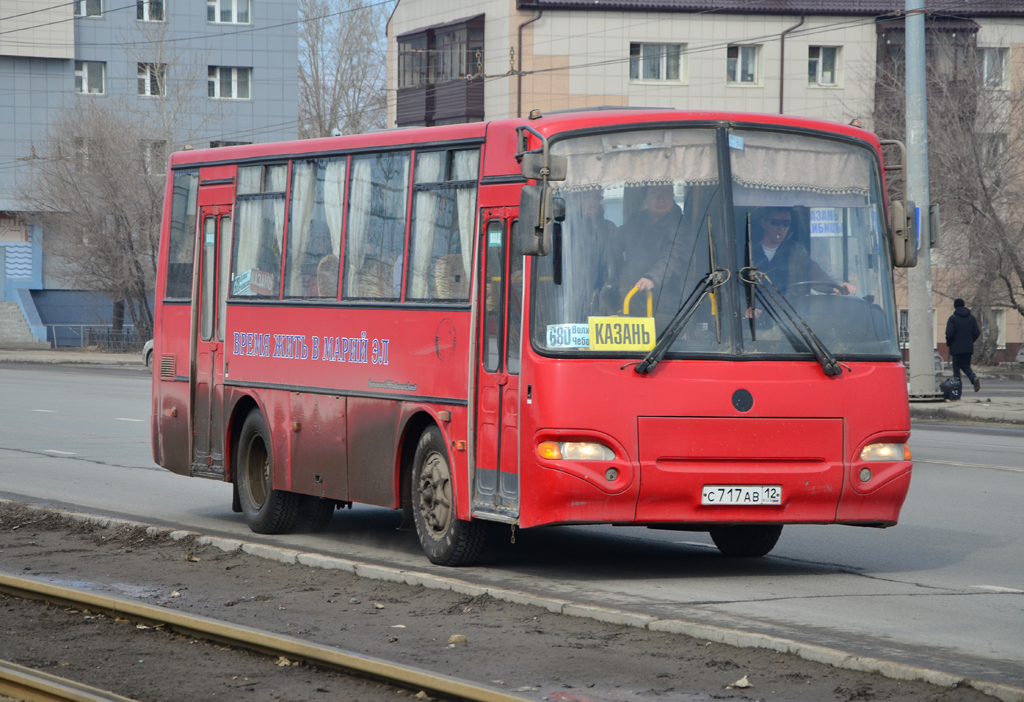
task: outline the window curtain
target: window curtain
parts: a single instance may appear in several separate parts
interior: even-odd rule
[[[329,228],[332,251],[334,255],[340,257],[345,190],[346,159],[329,161],[326,168],[324,190],[324,207],[326,220]]]
[[[479,150],[465,150],[453,152],[453,179],[459,181],[474,181],[474,186],[467,188],[460,188],[457,193],[459,231],[460,245],[464,272],[468,278],[469,275],[476,218],[475,214],[476,194],[477,189],[475,184],[478,179],[479,165]]]
[[[351,180],[351,194],[347,234],[344,291],[345,297],[359,297],[359,283],[358,278],[365,256],[365,244],[369,228],[372,187],[371,174],[373,157],[354,159]]]
[[[438,193],[432,189],[415,192],[413,230],[411,248],[411,260],[409,288],[407,295],[410,299],[430,299],[429,283],[432,267],[435,229],[434,225],[437,217]],[[445,152],[429,152],[417,155],[416,162],[415,179],[416,183],[437,183],[442,177],[441,171],[444,161]]]
[[[292,202],[289,227],[286,296],[304,296],[303,273],[303,264],[310,240],[311,218],[314,202],[317,168],[316,161],[304,161],[294,163],[292,182]]]
[[[237,229],[234,275],[256,268],[259,260],[262,216],[262,202],[258,199],[245,199],[238,202]]]
[[[622,182],[631,185],[674,182],[690,185],[714,185],[718,183],[717,142],[715,132],[704,129],[678,129],[642,131],[562,140],[552,146],[552,153],[568,157],[567,179],[555,186],[569,191],[597,187],[603,184]]]

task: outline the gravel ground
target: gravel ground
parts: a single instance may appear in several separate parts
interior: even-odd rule
[[[692,702],[711,700],[898,700],[902,702],[989,702],[993,700],[970,688],[945,688],[837,669],[770,651],[734,648],[699,640],[549,613],[542,609],[443,591],[363,579],[345,573],[270,562],[240,552],[230,553],[133,529],[110,529],[74,522],[9,503],[0,505],[0,571],[155,604],[193,614],[264,629],[485,684],[537,700],[553,702],[627,702],[652,699]],[[304,665],[287,665],[282,661],[89,613],[6,597],[0,598],[0,658],[106,689],[146,702],[191,702],[197,700],[407,700],[418,691],[401,690]],[[746,676],[752,687],[740,689],[728,687]],[[465,636],[466,643],[448,644],[451,635]]]

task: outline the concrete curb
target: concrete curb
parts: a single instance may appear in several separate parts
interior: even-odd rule
[[[1020,425],[1024,424],[1024,412],[1018,411],[1008,411],[978,407],[957,407],[939,406],[931,407],[910,405],[910,419],[927,420],[933,420],[947,422],[968,422],[990,424],[1001,424]]]
[[[1024,688],[968,678],[944,672],[881,659],[860,656],[834,649],[763,634],[680,620],[667,620],[640,613],[535,596],[524,592],[481,586],[457,579],[272,546],[199,534],[195,532],[156,527],[143,523],[27,504],[0,498],[0,503],[20,505],[30,510],[56,515],[69,521],[93,524],[107,529],[130,528],[142,530],[152,536],[166,536],[177,541],[193,537],[197,544],[213,546],[228,551],[240,550],[248,554],[277,562],[344,571],[364,578],[448,590],[469,596],[488,595],[502,601],[538,606],[554,613],[593,619],[602,622],[645,628],[651,631],[677,634],[740,648],[761,648],[794,655],[804,659],[842,669],[879,674],[891,679],[924,682],[942,687],[966,686],[1004,702],[1024,702]]]

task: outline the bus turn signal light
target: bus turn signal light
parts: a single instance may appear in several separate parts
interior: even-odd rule
[[[912,460],[910,449],[906,444],[896,443],[878,443],[865,446],[862,450],[860,456],[860,460],[873,461],[907,461]]]
[[[560,442],[546,441],[538,444],[537,453],[542,459],[551,460],[578,460],[582,461],[601,460],[614,460],[616,454],[609,448],[600,443],[588,442]]]

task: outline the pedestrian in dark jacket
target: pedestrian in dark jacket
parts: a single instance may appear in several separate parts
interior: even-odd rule
[[[961,369],[972,382],[975,392],[980,391],[980,380],[970,366],[974,343],[980,335],[981,331],[977,321],[966,306],[963,299],[957,298],[954,302],[954,313],[950,316],[946,326],[945,336],[952,364],[954,378],[960,379]]]

